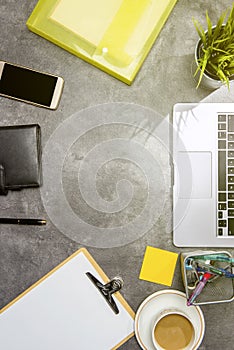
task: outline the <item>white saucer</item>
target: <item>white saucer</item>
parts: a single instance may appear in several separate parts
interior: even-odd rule
[[[193,348],[194,350],[198,348],[201,343],[202,342],[205,330],[205,323],[203,314],[199,306],[187,306],[186,294],[176,290],[169,289],[156,292],[151,295],[145,299],[138,309],[136,314],[135,321],[135,334],[138,342],[142,349],[147,350],[155,350],[152,340],[151,333],[152,335],[152,328],[155,320],[159,315],[160,313],[166,309],[171,309],[175,308],[185,313],[190,319],[194,321],[196,325],[195,344]]]

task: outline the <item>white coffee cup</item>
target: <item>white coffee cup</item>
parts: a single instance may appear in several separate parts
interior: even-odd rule
[[[189,317],[190,316],[183,311],[175,308],[169,308],[171,309],[164,310],[159,314],[153,323],[152,330],[152,339],[155,349],[160,350],[195,350],[196,348],[195,341],[196,343],[196,337],[195,335],[198,328],[195,321]]]

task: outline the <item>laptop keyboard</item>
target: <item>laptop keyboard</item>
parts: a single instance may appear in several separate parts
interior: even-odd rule
[[[218,219],[217,232],[218,236],[234,236],[234,114],[219,114],[218,117],[218,209]]]

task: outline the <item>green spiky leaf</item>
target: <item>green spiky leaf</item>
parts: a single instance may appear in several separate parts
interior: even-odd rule
[[[222,81],[229,87],[229,82],[230,78],[233,79],[234,71],[234,2],[232,7],[228,15],[228,11],[223,12],[219,18],[215,26],[212,25],[212,22],[207,11],[206,12],[206,20],[207,26],[206,31],[202,26],[196,19],[193,19],[194,26],[201,40],[201,44],[200,57],[198,61],[198,67],[194,75],[197,75],[200,71],[200,74],[198,82],[197,87],[200,85],[202,78],[203,74],[207,72],[215,76]],[[226,16],[227,18],[226,23],[225,23]]]

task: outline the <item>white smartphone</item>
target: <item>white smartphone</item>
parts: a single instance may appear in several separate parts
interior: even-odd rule
[[[18,100],[29,103],[39,106],[44,107],[51,109],[56,109],[58,105],[61,95],[64,83],[63,78],[55,76],[50,74],[39,72],[29,68],[2,61],[0,61],[0,95]]]

